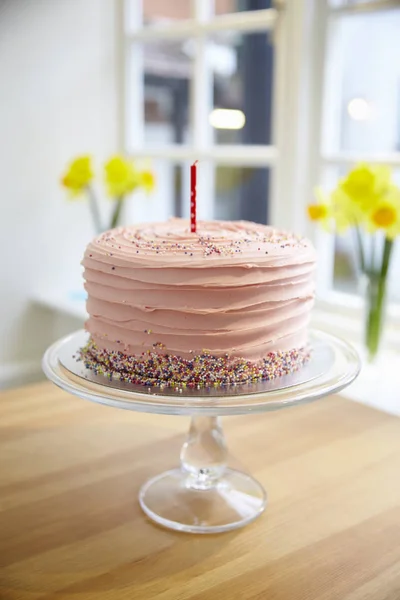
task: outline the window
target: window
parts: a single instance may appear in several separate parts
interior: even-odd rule
[[[151,159],[160,183],[158,190],[147,209],[137,203],[132,208],[132,219],[172,215],[187,216],[189,209],[188,166],[196,159],[200,160],[198,175],[198,210],[200,218],[250,219],[262,222],[267,222],[270,184],[270,171],[276,161],[276,148],[271,143],[271,114],[274,53],[270,35],[279,15],[268,0],[200,0],[193,3],[188,0],[166,3],[159,0],[143,0],[141,11],[138,1],[125,2],[126,69],[125,132],[124,146],[130,154]]]
[[[400,64],[396,57],[400,56],[400,1],[330,0],[326,14],[324,88],[321,100],[322,128],[321,151],[317,160],[320,164],[320,181],[329,187],[355,163],[361,160],[391,165],[396,181],[400,183]],[[358,312],[359,306],[354,295],[357,291],[357,269],[353,253],[353,240],[347,235],[334,238],[330,236],[321,236],[321,247],[327,258],[325,273],[320,282],[320,295],[325,298],[328,304],[337,303],[342,312],[350,305]],[[393,260],[389,290],[393,328],[392,342],[398,345],[399,335],[400,278],[400,250],[398,246]]]
[[[400,183],[400,78],[400,61],[393,57],[400,57],[400,3],[390,3],[391,10],[382,10],[382,6],[389,7],[387,2],[375,3],[374,7],[359,2],[343,4],[330,13],[328,28],[328,66],[326,81],[325,126],[323,141],[324,155],[328,159],[323,176],[326,180],[339,177],[353,161],[363,158],[369,161],[385,162],[392,165],[396,179]],[[352,293],[356,290],[356,270],[351,251],[351,240],[342,236],[334,241],[335,255],[332,281],[334,289]],[[400,281],[393,278],[391,289],[392,299],[400,302]],[[393,265],[393,274],[400,266],[400,260],[398,256]]]
[[[305,207],[317,182],[332,183],[357,160],[385,162],[397,167],[400,181],[400,65],[393,57],[400,55],[400,0],[257,0],[179,0],[167,3],[162,0],[125,0],[125,102],[124,147],[131,155],[151,159],[158,176],[158,192],[149,203],[132,203],[132,219],[138,221],[177,215],[189,216],[189,165],[196,159],[200,160],[198,180],[198,209],[200,218],[249,219],[301,231],[314,238],[320,255],[319,291],[321,306],[332,314],[351,315],[360,308],[354,294],[356,277],[349,240],[320,234],[306,222]],[[393,300],[400,301],[400,281],[393,288]]]

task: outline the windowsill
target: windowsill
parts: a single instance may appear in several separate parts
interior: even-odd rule
[[[372,365],[367,362],[363,362],[362,368],[358,377],[353,384],[341,392],[342,395],[350,399],[389,413],[400,416],[400,353],[384,350]],[[357,344],[353,344],[362,357],[363,348]]]
[[[379,356],[373,364],[368,363],[365,359],[362,359],[362,368],[360,374],[354,383],[340,393],[351,400],[363,403],[383,411],[400,416],[400,334],[395,306],[389,317],[393,321],[386,327],[383,348]],[[316,328],[345,339],[355,347],[361,358],[364,354],[364,349],[361,342],[363,333],[362,322],[362,305],[359,299],[355,297],[353,303],[342,305],[343,295],[338,294],[338,302],[333,308],[331,303],[318,302],[312,317],[312,325]]]
[[[335,292],[330,294],[328,299],[318,299],[312,314],[312,322],[313,326],[343,338],[354,344],[361,343],[363,332],[363,328],[364,310],[362,301],[359,297]],[[398,305],[390,305],[388,308],[387,321],[384,334],[384,340],[385,348],[392,352],[396,353],[400,353],[400,315]]]
[[[62,290],[49,289],[47,290],[38,290],[31,296],[31,300],[36,304],[40,306],[70,317],[73,317],[82,321],[86,320],[87,314],[85,305],[86,301],[86,294],[83,289],[69,290],[70,291]]]
[[[376,363],[372,364],[364,363],[361,373],[355,382],[340,393],[350,399],[396,415],[400,415],[400,351],[389,347],[384,350]],[[41,306],[61,314],[78,319],[83,323],[87,316],[85,305],[85,292],[78,289],[67,292],[52,290],[36,292],[32,297],[32,301]],[[361,333],[358,318],[354,319],[354,315],[344,315],[340,312],[330,312],[317,307],[313,314],[313,326],[346,339],[354,345],[361,355],[362,348],[359,342]]]

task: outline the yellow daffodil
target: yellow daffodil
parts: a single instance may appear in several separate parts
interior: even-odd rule
[[[142,171],[140,174],[140,180],[141,184],[147,193],[149,193],[154,190],[155,186],[155,179],[154,175],[151,171],[147,170],[146,171]]]
[[[69,190],[72,196],[78,196],[85,190],[93,178],[93,171],[90,156],[81,156],[73,160],[61,181],[63,186]]]
[[[331,198],[333,216],[335,223],[337,233],[344,233],[349,227],[360,224],[365,218],[364,214],[354,202],[352,202],[348,195],[344,193],[340,187],[338,187],[331,193],[330,200]]]
[[[369,213],[368,218],[368,229],[373,232],[379,229],[384,231],[385,235],[388,239],[393,240],[396,236],[400,235],[400,191],[394,187],[376,203]]]
[[[108,194],[112,197],[119,198],[131,192],[140,185],[140,174],[135,168],[132,162],[121,156],[115,155],[105,165],[105,178]]]
[[[351,170],[347,176],[339,184],[338,188],[347,195],[350,200],[354,203],[355,209],[360,211],[364,214],[367,214],[380,197],[388,191],[391,183],[391,174],[390,169],[384,166],[372,166],[361,163]]]
[[[307,206],[307,212],[310,219],[315,222],[319,222],[323,228],[329,231],[332,225],[332,214],[329,197],[325,195],[321,188],[315,189],[316,202]]]
[[[155,177],[148,167],[137,168],[131,160],[119,155],[113,155],[104,166],[105,181],[108,193],[115,201],[111,216],[111,228],[116,227],[120,222],[123,208],[127,195],[135,190],[140,188],[149,193],[155,188]],[[61,180],[62,185],[69,190],[71,196],[76,197],[85,191],[96,229],[99,233],[104,230],[96,194],[91,184],[93,177],[92,165],[90,156],[78,156],[69,166]]]
[[[317,202],[309,205],[307,208],[308,215],[310,220],[319,222],[325,230],[331,232],[335,229],[342,232],[349,226],[349,220],[343,206],[338,201],[340,198],[340,194],[333,194],[330,196],[326,194],[319,188],[315,190],[315,194]]]
[[[328,205],[324,204],[312,204],[307,207],[308,213],[309,216],[312,221],[323,221],[328,218],[329,214],[329,209]]]
[[[367,287],[367,296],[366,343],[370,358],[374,357],[378,350],[384,314],[384,301],[386,294],[387,281],[395,238],[400,235],[400,188],[392,182],[389,168],[381,166],[371,166],[362,163],[353,169],[328,196],[320,190],[316,190],[316,203],[308,206],[308,214],[311,220],[320,222],[323,227],[328,229],[333,222],[338,233],[350,227],[354,230],[359,269],[373,284]],[[385,236],[384,243],[380,244],[381,235]]]

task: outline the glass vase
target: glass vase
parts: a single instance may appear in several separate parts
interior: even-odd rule
[[[362,291],[365,301],[365,312],[364,317],[365,321],[364,330],[364,342],[369,362],[373,362],[377,356],[379,351],[383,335],[386,315],[387,282],[387,278],[383,277],[381,273],[370,273],[363,276],[362,285]]]

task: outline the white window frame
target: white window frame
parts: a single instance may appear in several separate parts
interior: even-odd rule
[[[400,153],[362,156],[349,153],[326,151],[323,147],[323,110],[330,83],[325,81],[325,68],[327,57],[329,20],[339,15],[398,8],[399,0],[377,0],[368,3],[332,8],[326,0],[275,0],[274,8],[214,16],[213,11],[213,0],[192,0],[192,18],[152,27],[143,27],[141,0],[121,0],[121,44],[120,48],[121,116],[120,146],[133,157],[153,159],[164,159],[174,162],[201,160],[203,164],[199,177],[205,199],[213,196],[213,180],[209,165],[252,167],[268,167],[271,171],[271,188],[269,198],[270,222],[275,226],[305,232],[317,245],[320,263],[325,267],[319,270],[318,285],[320,299],[315,314],[315,324],[357,340],[361,335],[362,321],[359,317],[361,299],[333,290],[333,236],[322,236],[306,220],[305,209],[324,168],[329,165],[351,165],[363,159],[400,167]],[[212,108],[212,83],[206,57],[206,36],[215,31],[234,30],[244,33],[264,31],[271,36],[275,49],[273,100],[272,144],[263,146],[239,145],[213,145],[209,128],[204,125]],[[190,101],[191,124],[193,133],[191,145],[144,146],[144,88],[142,44],[151,41],[182,39],[192,37],[196,43]],[[389,310],[390,328],[389,345],[398,348],[400,336],[400,307],[394,306]],[[207,205],[207,217],[212,218],[212,206]]]
[[[126,79],[130,81],[130,88],[135,90],[132,94],[125,88],[124,111],[124,131],[122,146],[134,157],[165,159],[172,161],[197,160],[211,161],[225,166],[238,165],[260,167],[272,167],[277,159],[276,147],[272,145],[264,146],[236,146],[212,145],[209,133],[209,128],[204,126],[212,109],[212,86],[206,56],[206,36],[217,31],[231,31],[246,32],[263,31],[267,33],[273,30],[279,13],[276,9],[212,16],[213,0],[194,0],[193,5],[193,18],[188,20],[172,22],[166,25],[150,27],[144,27],[142,21],[141,0],[126,0],[125,23],[129,22],[129,29],[125,31],[124,68]],[[190,101],[191,122],[193,134],[191,145],[169,145],[146,147],[144,143],[144,104],[142,43],[152,41],[185,39],[189,37],[195,39],[196,45]],[[134,132],[131,141],[129,132]]]
[[[160,26],[143,27],[141,0],[126,0],[122,48],[124,63],[122,82],[130,81],[129,89],[125,86],[121,111],[124,117],[121,138],[121,148],[135,158],[164,159],[176,162],[199,160],[225,166],[262,167],[271,168],[270,220],[278,227],[306,228],[303,205],[299,206],[297,189],[305,184],[311,190],[312,184],[305,160],[298,161],[296,157],[305,155],[299,149],[307,137],[312,141],[310,122],[312,97],[309,92],[310,86],[303,83],[310,78],[313,66],[316,46],[311,31],[314,10],[321,4],[320,0],[291,0],[286,4],[280,1],[275,1],[275,7],[269,9],[213,16],[213,0],[193,0],[193,18]],[[205,54],[207,34],[222,30],[243,32],[264,31],[272,36],[276,50],[274,74],[274,100],[273,143],[269,145],[213,145],[210,136],[210,129],[204,126],[212,107],[212,87]],[[194,70],[190,109],[192,118],[193,137],[191,145],[169,145],[146,147],[144,143],[144,104],[142,43],[148,41],[179,39],[193,37],[197,46],[194,61]],[[277,147],[284,158],[279,159]]]

